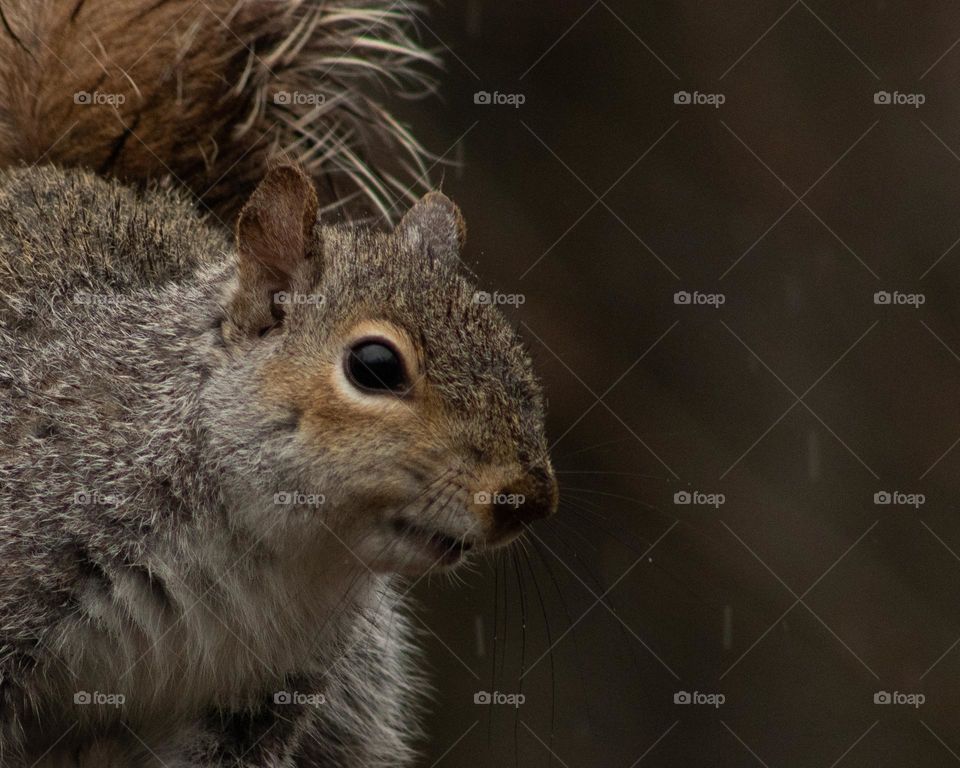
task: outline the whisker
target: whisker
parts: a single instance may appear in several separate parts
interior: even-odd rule
[[[548,768],[553,765],[553,756],[555,743],[556,725],[557,682],[556,677],[554,646],[549,622],[549,618],[542,592],[531,562],[527,548],[527,540],[525,536],[519,541],[522,560],[525,562],[539,602],[547,639],[551,681],[551,711],[550,744]]]
[[[606,535],[635,554],[642,555],[651,542],[644,543],[644,537],[632,535],[623,528],[592,511],[578,509],[571,506],[565,510],[587,523],[589,527]],[[634,543],[634,538],[639,544]],[[568,499],[567,504],[572,500]]]
[[[634,536],[621,527],[609,522],[607,517],[595,512],[591,512],[587,515],[572,507],[566,510],[585,522],[591,530],[600,531],[638,556],[642,556],[652,542],[640,536]],[[715,609],[723,608],[723,603],[714,600],[710,600],[689,583],[667,569],[657,560],[650,560],[649,564],[698,601],[701,605]],[[713,544],[712,540],[693,530],[694,535],[701,536],[707,542]],[[568,504],[573,500],[568,497],[564,502]],[[602,518],[603,523],[597,522],[596,517]],[[561,519],[557,518],[556,523],[562,523]],[[574,553],[574,557],[580,558]],[[608,529],[608,524],[612,530]]]
[[[339,620],[351,606],[353,590],[358,580],[368,573],[369,563],[366,568],[359,568],[348,585],[340,602],[319,630],[321,634],[330,625],[333,620]],[[440,485],[439,494],[450,484],[448,478],[452,471],[448,469],[427,485],[421,493],[401,508],[399,512],[406,511],[426,494],[430,493],[434,486]],[[390,539],[379,551],[374,558],[374,562],[382,558],[389,549],[397,544],[398,539]],[[361,545],[374,535],[375,531],[368,531],[360,541]],[[386,596],[384,593],[380,601],[381,606]],[[391,626],[387,631],[393,631]]]
[[[556,536],[556,540],[567,552],[571,554],[574,560],[581,565],[589,581],[591,581],[594,589],[599,596],[607,593],[607,586],[599,576],[562,537]],[[639,669],[639,659],[631,639],[623,623],[617,622],[621,634],[626,646],[630,648],[635,663]],[[605,599],[615,614],[619,617],[619,610],[612,594],[608,594]],[[567,565],[571,572],[575,573],[571,567]],[[543,547],[548,546],[543,541]]]
[[[510,624],[509,619],[509,610],[511,603],[509,595],[509,587],[508,570],[506,561],[507,557],[505,552],[500,552],[497,557],[502,561],[503,570],[504,613],[502,626],[503,632],[503,641],[502,645],[503,649],[500,661],[500,678],[502,682],[505,677],[506,658],[507,654]]]
[[[517,580],[520,599],[521,615],[521,638],[520,671],[517,694],[522,694],[526,660],[526,635],[527,625],[526,592],[515,549],[511,549],[510,554]],[[515,766],[519,768],[519,708],[515,708],[514,736],[515,752]]]
[[[626,442],[630,442],[633,438],[628,437],[620,439],[602,442],[594,445],[588,446],[572,451],[559,454],[555,454],[555,458],[558,462],[566,459],[575,456],[591,451],[610,446]]]
[[[563,591],[550,559],[544,553],[540,544],[535,539],[531,538],[531,543],[536,553],[547,572],[561,605],[564,614],[566,618],[574,646],[575,657],[578,661],[586,657],[581,652],[581,648],[576,628]],[[580,681],[582,698],[589,703],[586,712],[588,724],[592,725],[592,718],[584,673],[582,664],[577,663],[576,668]]]
[[[496,670],[498,643],[499,625],[499,607],[500,557],[494,557],[493,562],[494,582],[493,641],[492,646],[491,685],[490,689],[491,693],[496,690]],[[492,698],[488,707],[488,748],[492,746],[492,729],[493,725],[492,708],[493,703]]]
[[[605,498],[611,498],[624,501],[627,501],[650,510],[663,514],[666,514],[659,507],[650,504],[640,499],[628,496],[587,488],[568,486],[564,486],[561,492],[566,492],[570,491],[584,493]]]
[[[556,518],[556,524],[562,526],[576,536],[589,548],[595,552],[599,551],[596,545],[591,542],[571,525],[561,518]]]
[[[612,471],[592,470],[555,470],[555,475],[568,475],[572,474],[589,475],[612,476],[634,477],[636,478],[658,480],[665,479],[655,476],[641,473]]]

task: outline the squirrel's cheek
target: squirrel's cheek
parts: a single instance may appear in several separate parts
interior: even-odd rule
[[[392,436],[408,440],[417,434],[416,425],[423,426],[429,419],[412,405],[389,397],[371,397],[352,393],[349,384],[345,383],[339,367],[331,363],[311,367],[277,360],[270,363],[264,368],[261,389],[262,401],[281,412],[298,414],[298,430],[307,441],[330,448],[330,437],[335,436],[352,441],[352,445],[338,446],[343,449],[354,448]]]

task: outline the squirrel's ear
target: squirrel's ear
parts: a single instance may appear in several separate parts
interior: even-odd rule
[[[318,211],[318,199],[312,180],[299,168],[292,165],[282,165],[270,170],[243,208],[236,229],[236,244],[238,256],[238,286],[229,303],[228,312],[233,325],[248,334],[261,333],[282,323],[283,311],[276,295],[290,289],[294,278],[302,271],[312,246],[312,234]]]
[[[466,225],[461,210],[439,190],[427,194],[407,213],[399,224],[397,233],[419,248],[425,248],[433,258],[443,259],[458,256],[466,242]]]

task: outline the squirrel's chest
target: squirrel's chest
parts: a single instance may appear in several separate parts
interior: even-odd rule
[[[87,585],[80,597],[84,620],[73,625],[63,640],[72,674],[69,683],[95,707],[99,717],[113,705],[127,718],[186,717],[202,715],[213,708],[236,709],[258,704],[289,687],[288,681],[317,673],[331,663],[334,640],[349,615],[349,585],[337,573],[291,567],[287,564],[231,561],[226,551],[210,551],[200,555],[205,565],[215,564],[200,578],[163,570],[147,584],[139,573],[113,577],[111,585]]]

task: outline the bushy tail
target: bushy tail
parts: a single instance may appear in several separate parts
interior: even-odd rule
[[[421,72],[437,63],[414,37],[419,5],[399,0],[0,0],[0,166],[39,162],[84,167],[134,183],[168,178],[189,188],[204,206],[228,225],[276,155],[300,162],[315,178],[325,206],[346,208],[351,215],[393,219],[427,184],[427,153],[381,102],[382,97],[427,93],[434,83]]]

